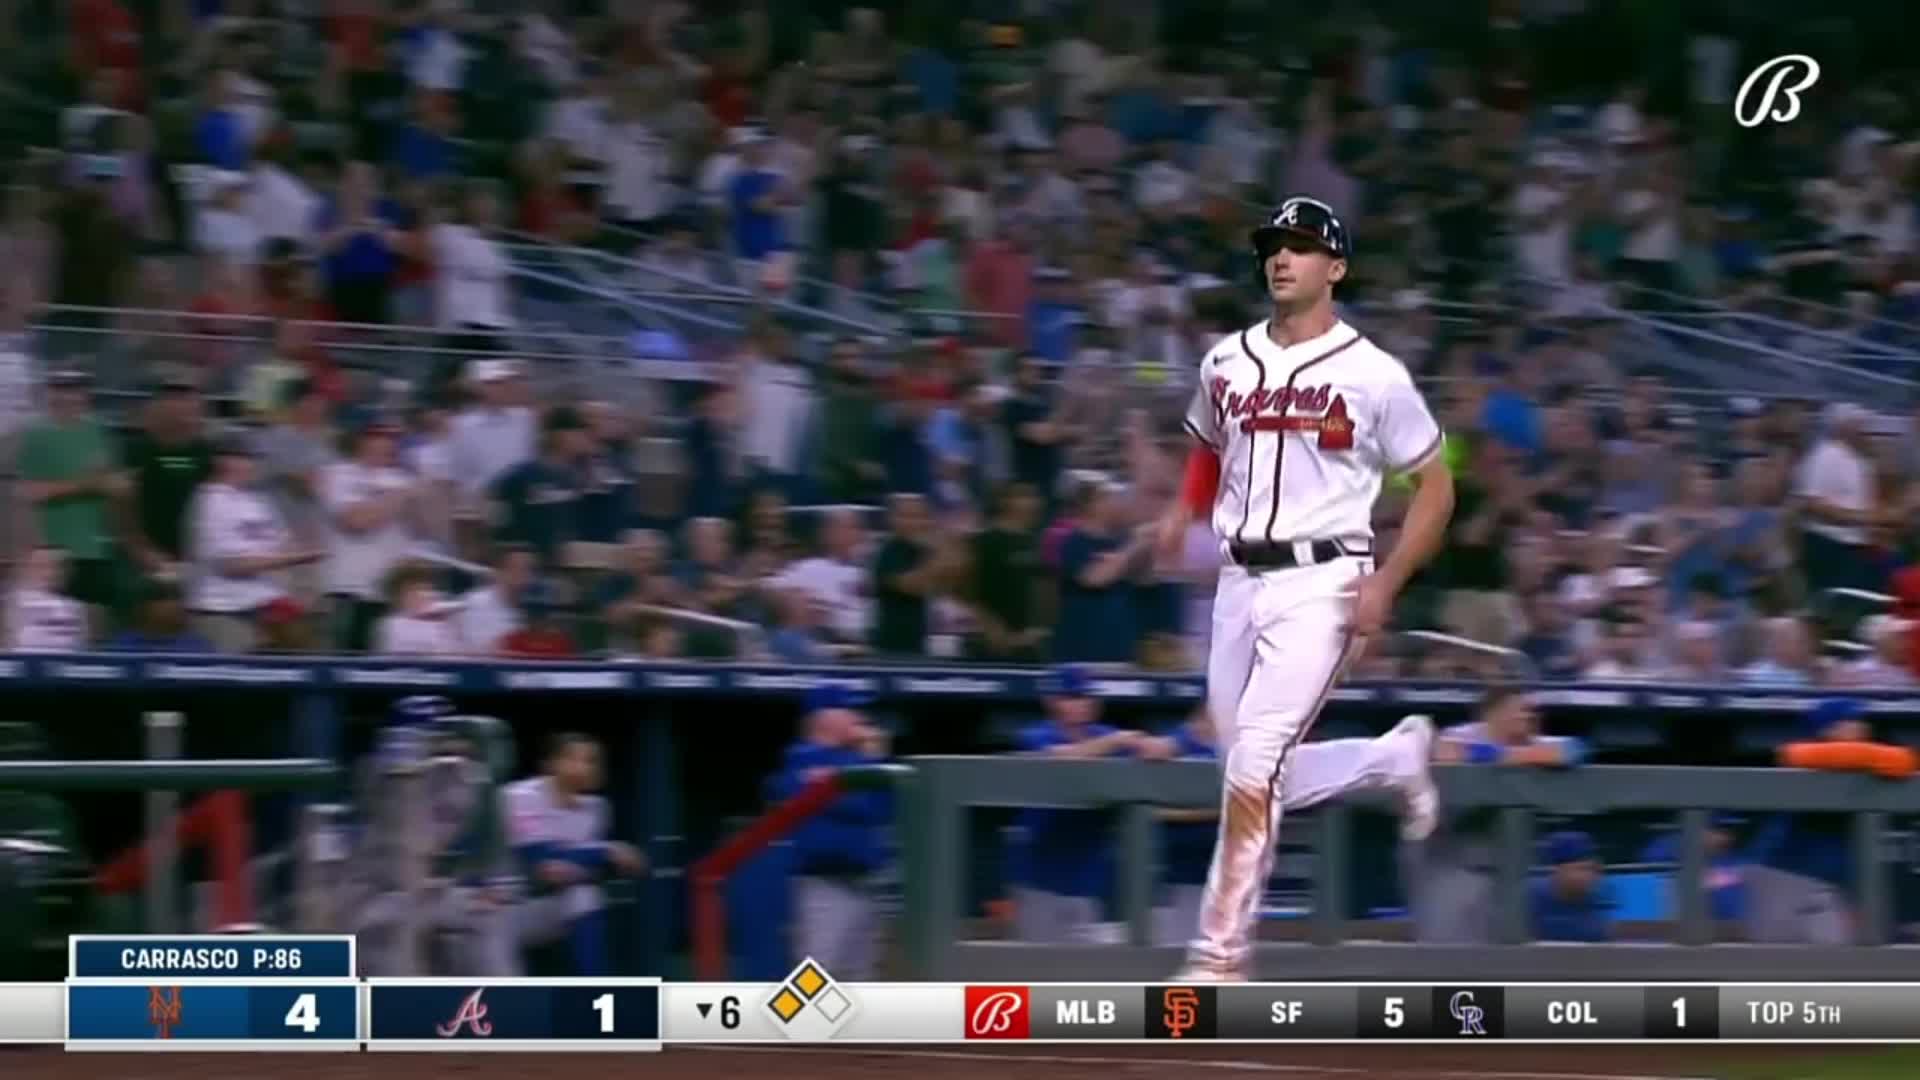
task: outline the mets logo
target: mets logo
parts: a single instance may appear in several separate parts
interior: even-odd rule
[[[1199,995],[1195,989],[1184,987],[1167,989],[1163,994],[1163,1023],[1170,1038],[1180,1038],[1198,1023],[1198,1013]]]
[[[171,1038],[172,1029],[180,1023],[182,1007],[179,987],[149,987],[149,1019],[155,1030],[155,1037],[162,1039]]]
[[[468,1028],[475,1037],[489,1037],[495,1025],[485,1019],[488,1014],[488,1006],[481,1001],[485,988],[473,990],[464,1000],[459,1009],[448,1023],[436,1026],[436,1033],[443,1038],[452,1038],[459,1035],[463,1027]]]
[[[1474,1035],[1483,1036],[1487,1034],[1484,1025],[1485,1011],[1474,1003],[1475,997],[1473,991],[1461,991],[1456,993],[1449,999],[1448,1009],[1450,1016],[1460,1024],[1460,1036]]]
[[[1030,1036],[1029,992],[1026,987],[989,987],[967,986],[965,994],[965,1004],[968,1014],[965,1034],[968,1039],[1024,1039]]]

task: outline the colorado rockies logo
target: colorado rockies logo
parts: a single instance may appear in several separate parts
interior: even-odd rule
[[[1487,1034],[1484,1024],[1485,1012],[1480,1006],[1474,1004],[1475,996],[1472,991],[1461,991],[1454,994],[1449,1001],[1448,1008],[1450,1016],[1460,1023],[1460,1035],[1465,1036],[1475,1035],[1482,1036]]]

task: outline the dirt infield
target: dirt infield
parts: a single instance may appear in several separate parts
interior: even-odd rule
[[[1813,1080],[1824,1080],[1840,1060],[1871,1052],[1849,1048],[1757,1046],[1333,1046],[1199,1045],[1176,1048],[1138,1045],[989,1047],[949,1046],[864,1048],[758,1046],[749,1048],[676,1046],[655,1054],[489,1054],[483,1053],[325,1054],[86,1054],[40,1048],[0,1053],[0,1074],[25,1080],[360,1080],[431,1075],[473,1080],[541,1078],[562,1070],[590,1071],[594,1080],[724,1080],[736,1077],[776,1077],[780,1080],[835,1080],[903,1076],[929,1080],[989,1077],[995,1080],[1146,1080],[1172,1074],[1192,1078],[1268,1077],[1272,1080],[1351,1080],[1360,1076],[1412,1080],[1716,1080],[1748,1076],[1761,1063]]]

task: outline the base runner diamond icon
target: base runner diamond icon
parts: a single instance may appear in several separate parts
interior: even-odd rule
[[[857,1009],[856,997],[851,990],[838,984],[824,968],[811,958],[807,958],[780,983],[771,989],[763,1005],[775,1024],[788,1038],[796,1040],[824,1040],[833,1038],[849,1023]]]

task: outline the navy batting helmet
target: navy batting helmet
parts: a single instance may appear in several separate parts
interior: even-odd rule
[[[1302,237],[1333,256],[1342,259],[1351,259],[1351,243],[1347,229],[1330,207],[1324,202],[1306,196],[1294,196],[1285,200],[1263,224],[1251,232],[1250,239],[1257,255],[1256,274],[1261,288],[1266,288],[1264,268],[1266,261],[1289,235]]]

